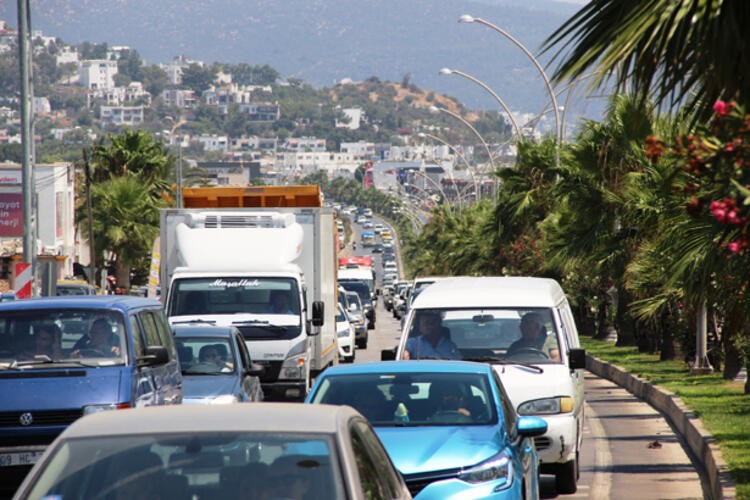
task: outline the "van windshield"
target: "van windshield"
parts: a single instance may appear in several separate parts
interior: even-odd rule
[[[86,310],[62,310],[49,309],[45,310],[10,311],[0,314],[0,369],[22,369],[58,363],[98,365],[124,364],[126,350],[126,331],[122,315],[118,312],[98,309]]]
[[[495,362],[546,364],[561,362],[559,337],[551,308],[536,308],[504,309],[423,309],[415,310],[407,329],[408,335],[403,359],[439,358]]]

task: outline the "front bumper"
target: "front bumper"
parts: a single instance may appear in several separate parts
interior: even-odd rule
[[[263,383],[262,386],[264,401],[303,401],[306,396],[306,386],[305,381],[299,380],[301,381],[295,381],[268,383],[269,384]]]
[[[564,414],[562,415],[540,416],[548,423],[548,430],[544,435],[534,438],[534,440],[542,467],[546,464],[564,463],[576,458],[577,444],[577,431],[578,421],[574,414]]]

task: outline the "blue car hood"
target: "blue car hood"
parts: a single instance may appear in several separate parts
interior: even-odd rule
[[[183,399],[196,399],[211,398],[225,394],[235,394],[237,386],[237,376],[233,374],[231,375],[183,375]]]
[[[22,371],[3,371],[0,377],[0,394],[3,394],[2,403],[3,410],[8,411],[16,410],[21,411],[74,408],[78,408],[92,404],[108,404],[122,402],[121,387],[124,372],[131,368],[122,366],[111,366],[95,368],[42,369],[29,369]]]
[[[376,432],[381,440],[398,470],[404,475],[473,466],[502,451],[502,437],[494,426],[435,426],[433,427],[375,427]]]

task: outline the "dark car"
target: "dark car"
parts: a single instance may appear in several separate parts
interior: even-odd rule
[[[361,280],[351,279],[339,279],[339,285],[346,289],[346,290],[355,292],[359,295],[361,303],[368,321],[367,328],[370,329],[374,329],[375,325],[376,315],[371,293],[367,283]]]
[[[239,330],[232,326],[218,326],[202,324],[177,324],[172,326],[183,377],[183,404],[217,404],[243,402],[262,401],[263,397],[259,376],[263,371],[263,367],[252,362],[245,343]]]

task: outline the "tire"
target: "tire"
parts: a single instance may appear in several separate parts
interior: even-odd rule
[[[366,349],[367,347],[369,333],[366,332],[364,339],[360,339],[355,342],[356,346],[356,348],[362,349]]]
[[[555,475],[555,480],[556,490],[558,494],[571,494],[576,493],[577,489],[578,463],[577,459],[574,459],[559,465]]]

